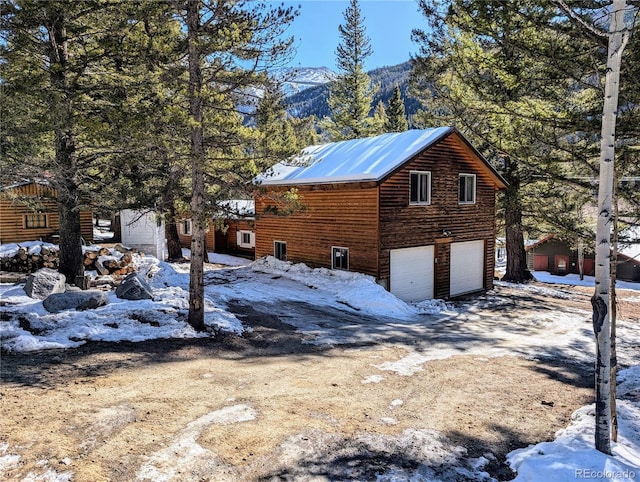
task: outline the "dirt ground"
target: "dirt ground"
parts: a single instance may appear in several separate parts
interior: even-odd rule
[[[271,480],[375,480],[375,474],[393,467],[415,468],[412,442],[401,443],[397,441],[419,426],[422,435],[464,447],[469,457],[485,456],[491,460],[485,470],[499,480],[509,480],[513,475],[504,462],[505,455],[513,449],[553,438],[556,431],[566,426],[574,410],[592,401],[592,367],[551,360],[542,362],[515,357],[488,358],[461,356],[427,362],[414,376],[385,375],[384,383],[365,383],[378,371],[373,366],[400,359],[407,351],[405,347],[389,345],[322,347],[302,343],[301,334],[274,318],[243,308],[242,319],[254,329],[243,336],[224,335],[214,339],[149,341],[140,343],[91,343],[75,349],[22,354],[2,354],[1,375],[2,438],[6,454],[20,455],[19,462],[7,465],[6,480],[25,480],[30,474],[73,474],[71,481],[95,481],[165,480],[141,468],[174,462],[173,480],[251,481]],[[587,289],[580,300],[560,300],[589,310]],[[628,303],[620,308],[640,314],[637,303]],[[376,452],[376,443],[388,446]],[[373,434],[378,442],[366,438]],[[447,460],[435,461],[444,466]]]

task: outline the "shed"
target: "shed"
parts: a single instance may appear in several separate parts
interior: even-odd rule
[[[412,301],[434,298],[449,298],[492,288],[495,259],[495,192],[506,187],[505,181],[454,127],[441,127],[423,130],[414,130],[309,147],[296,160],[279,164],[260,178],[262,186],[256,193],[256,257],[268,255],[317,267],[355,271],[371,275],[381,284],[402,299]],[[305,210],[286,216],[278,215],[280,193],[294,189]]]
[[[166,248],[165,227],[164,220],[153,211],[148,212],[128,209],[120,211],[121,223],[121,233],[122,243],[127,246],[134,248],[140,252],[151,255],[161,260],[164,260]]]

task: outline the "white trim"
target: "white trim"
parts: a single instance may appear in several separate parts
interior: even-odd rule
[[[410,170],[409,175],[410,173],[409,194],[409,205],[430,205],[431,203],[432,176],[431,171]],[[420,182],[421,176],[426,175],[428,180],[427,181],[427,201],[412,201],[411,198],[412,183],[411,180],[414,174],[418,175],[418,200],[420,197]]]
[[[466,205],[475,204],[477,199],[477,178],[476,174],[468,173],[459,173],[458,186],[458,204],[462,205]],[[470,201],[461,201],[460,198],[461,193],[460,190],[460,182],[463,177],[468,179],[469,177],[473,178],[473,199]]]
[[[242,248],[255,248],[255,235],[253,231],[245,230],[238,230],[236,237],[237,245]],[[249,242],[244,242],[244,236],[248,234]]]

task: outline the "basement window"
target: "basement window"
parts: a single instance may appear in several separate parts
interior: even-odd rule
[[[349,270],[349,249],[341,247],[332,247],[332,269]]]
[[[45,228],[47,227],[47,215],[40,213],[33,213],[24,215],[24,224],[26,229],[30,229]]]
[[[274,244],[274,257],[280,260],[285,261],[287,260],[287,243],[285,242],[279,241],[275,241]]]

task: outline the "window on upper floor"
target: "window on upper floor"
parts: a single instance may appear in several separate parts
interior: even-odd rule
[[[459,174],[459,204],[474,204],[476,201],[476,174]]]
[[[431,173],[427,171],[410,171],[410,204],[430,204],[431,178]]]

